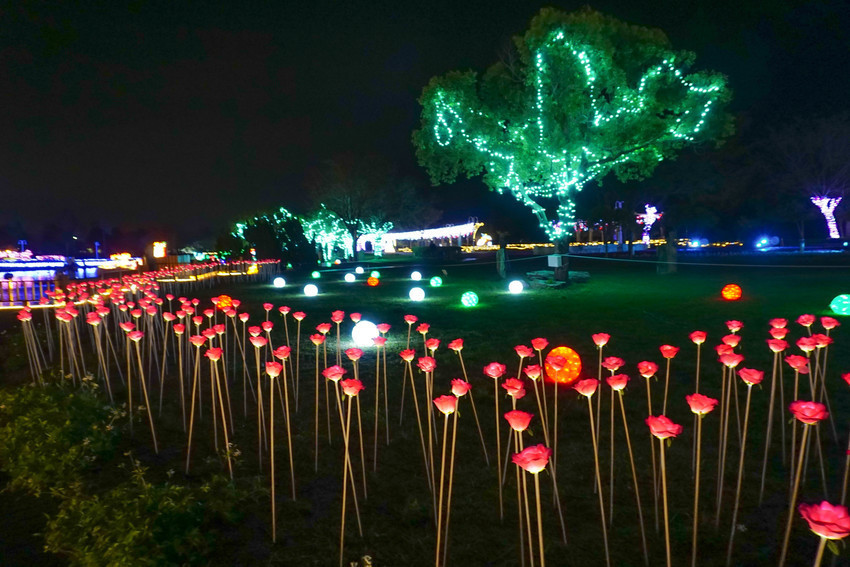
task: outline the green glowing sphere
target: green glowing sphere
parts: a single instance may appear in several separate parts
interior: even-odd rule
[[[830,306],[831,310],[836,314],[841,315],[850,315],[850,294],[842,294],[837,296],[831,301]]]
[[[311,275],[313,277],[311,278],[317,279],[321,277],[321,273],[318,271],[313,271]]]
[[[381,275],[379,271],[375,270],[370,273],[370,277],[379,278],[381,277]]]
[[[471,291],[467,291],[462,294],[461,298],[461,302],[464,307],[473,307],[477,305],[479,301],[479,297],[475,292]]]
[[[443,282],[442,278],[438,276],[435,276],[430,279],[430,286],[435,287],[440,287],[443,283]]]

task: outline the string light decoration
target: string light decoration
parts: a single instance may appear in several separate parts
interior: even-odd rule
[[[306,239],[313,242],[320,248],[324,258],[327,262],[338,253],[347,258],[353,257],[354,240],[340,217],[328,209],[325,205],[321,204],[320,208],[311,215],[300,220]]]
[[[841,201],[843,197],[837,197],[831,198],[827,196],[812,196],[810,199],[813,204],[817,207],[824,216],[826,220],[830,239],[838,239],[840,236],[834,214],[834,210]]]
[[[462,294],[461,299],[461,304],[465,307],[474,307],[478,305],[479,301],[479,297],[475,292],[471,291],[467,291]]]
[[[558,241],[568,238],[575,224],[573,194],[593,181],[599,181],[612,171],[621,180],[647,177],[661,161],[684,146],[720,136],[729,120],[721,109],[730,96],[723,75],[707,71],[686,73],[694,58],[690,53],[673,51],[662,32],[632,26],[588,9],[569,14],[546,8],[531,23],[529,31],[517,40],[519,62],[513,68],[497,63],[484,74],[452,72],[432,79],[421,95],[421,127],[413,136],[419,163],[427,168],[434,183],[454,181],[461,173],[471,177],[483,172],[485,185],[499,193],[507,193],[532,210],[549,240]]]
[[[642,242],[648,246],[650,242],[650,232],[653,224],[663,216],[663,213],[658,212],[656,207],[646,204],[645,207],[645,213],[637,214],[636,217],[636,222],[643,226],[642,233]]]

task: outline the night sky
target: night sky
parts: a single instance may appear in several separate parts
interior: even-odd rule
[[[457,2],[83,2],[73,6],[55,2],[2,2],[0,12],[0,224],[19,221],[30,231],[52,221],[83,230],[97,222],[103,227],[169,227],[185,238],[211,234],[239,216],[266,207],[282,205],[297,209],[304,204],[304,177],[321,162],[343,152],[386,154],[402,172],[430,185],[416,162],[409,136],[418,124],[418,95],[430,77],[456,69],[484,70],[545,4],[572,12],[584,2]],[[735,93],[730,110],[746,118],[750,137],[796,116],[845,110],[850,97],[850,12],[846,1],[753,0],[686,2],[679,0],[604,0],[590,5],[627,22],[664,29],[675,48],[696,51],[698,67],[725,72]],[[446,199],[459,191],[434,190],[447,221],[471,214],[487,216],[482,182],[464,182],[456,208]],[[517,204],[516,214],[528,214]]]

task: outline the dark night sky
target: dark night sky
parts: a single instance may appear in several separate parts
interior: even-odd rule
[[[585,2],[347,2],[79,2],[0,2],[0,224],[19,219],[30,231],[49,221],[75,222],[82,229],[97,221],[104,226],[179,226],[186,235],[219,228],[242,213],[274,205],[297,206],[302,202],[304,174],[322,160],[344,151],[385,153],[405,172],[425,179],[415,162],[409,134],[418,124],[417,96],[431,76],[455,69],[486,69],[512,35],[523,32],[540,6],[553,5],[570,12]],[[697,66],[727,73],[735,93],[732,111],[749,114],[754,133],[797,115],[844,110],[850,93],[850,16],[846,0],[816,1],[766,0],[603,0],[591,4],[596,9],[632,23],[662,28],[676,48],[696,51]],[[481,182],[462,184],[468,194],[460,213],[487,214],[471,206],[481,197]]]

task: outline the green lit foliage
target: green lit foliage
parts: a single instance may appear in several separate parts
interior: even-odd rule
[[[235,223],[231,234],[242,243],[241,254],[245,254],[251,248],[255,248],[258,258],[276,258],[286,263],[299,264],[308,263],[313,260],[310,247],[298,218],[283,207],[277,209],[260,213],[250,218]]]
[[[12,390],[0,390],[0,467],[11,476],[10,486],[37,495],[46,490],[61,494],[98,460],[111,457],[116,441],[117,428],[113,424],[121,412],[107,405],[88,389],[76,389],[52,384],[44,387],[25,386]]]
[[[352,256],[354,241],[352,236],[342,219],[335,213],[327,208],[323,203],[319,208],[311,214],[301,219],[301,224],[306,238],[321,250],[322,256],[325,261],[332,261],[337,254],[347,259]]]
[[[452,72],[433,78],[421,94],[421,128],[412,135],[419,163],[427,169],[434,183],[451,182],[461,174],[471,177],[483,174],[486,185],[495,191],[509,193],[533,211],[547,236],[555,242],[569,237],[575,217],[572,195],[592,181],[600,182],[610,172],[623,181],[648,177],[660,161],[673,156],[683,146],[728,135],[730,122],[723,108],[730,95],[724,77],[714,72],[686,72],[695,59],[692,53],[673,50],[662,31],[629,25],[589,9],[569,14],[546,8],[535,17],[525,35],[515,38],[517,62],[498,62],[480,76],[473,72]]]

